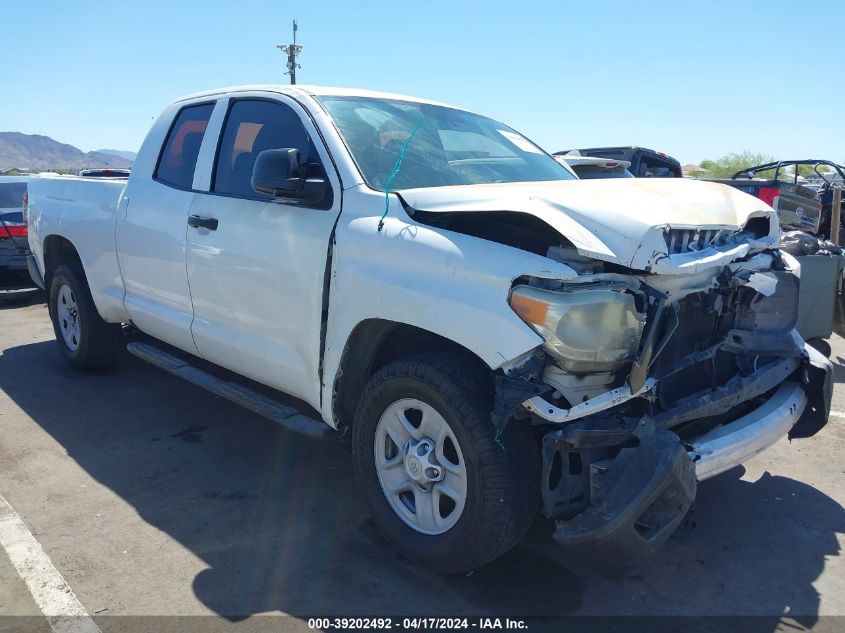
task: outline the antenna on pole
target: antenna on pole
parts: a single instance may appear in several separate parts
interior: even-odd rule
[[[296,44],[297,23],[295,19],[293,21],[293,43],[289,45],[283,44],[277,44],[276,47],[280,49],[283,53],[287,55],[287,60],[286,65],[288,70],[285,74],[290,75],[290,85],[296,85],[296,70],[301,67],[297,62],[297,58],[303,47],[300,45]]]

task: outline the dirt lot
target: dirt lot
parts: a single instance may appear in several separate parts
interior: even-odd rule
[[[833,419],[818,436],[791,444],[784,440],[748,464],[700,485],[693,521],[679,531],[659,553],[616,582],[568,565],[550,539],[551,523],[538,518],[525,542],[504,558],[466,577],[439,577],[398,558],[376,535],[357,496],[347,442],[335,440],[322,443],[281,431],[271,423],[128,357],[118,371],[96,375],[74,372],[60,359],[43,303],[0,308],[0,493],[21,519],[80,602],[103,631],[137,629],[158,624],[183,630],[201,620],[203,629],[307,628],[307,616],[356,615],[516,615],[760,616],[741,623],[743,631],[843,630],[845,617],[845,565],[840,554],[845,524],[843,475],[845,431],[845,339],[833,339],[831,359],[838,365]],[[38,607],[6,552],[0,552],[0,615],[39,615]],[[0,630],[50,630],[43,619],[0,618]],[[729,620],[695,618],[681,621],[705,630],[723,630]],[[118,617],[212,615],[216,618],[169,620]],[[613,630],[633,630],[639,619],[630,619]],[[581,631],[601,620],[576,620]],[[294,617],[255,618],[257,614]]]

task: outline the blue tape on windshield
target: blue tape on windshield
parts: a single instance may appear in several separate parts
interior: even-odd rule
[[[400,151],[393,168],[387,180],[385,187],[385,209],[383,214],[380,219],[378,226],[378,231],[382,230],[384,224],[384,220],[388,213],[389,209],[389,201],[390,185],[393,179],[399,172],[408,147],[412,139],[423,123],[424,119],[424,115],[421,115],[415,127],[404,143]]]
[[[502,429],[500,428],[501,429],[497,429],[494,439],[496,444],[503,450],[507,450],[506,449],[501,439],[502,435]]]

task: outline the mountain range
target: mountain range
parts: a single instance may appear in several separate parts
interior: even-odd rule
[[[31,171],[75,171],[87,168],[100,168],[104,167],[121,168],[131,167],[135,153],[116,150],[101,150],[90,152],[84,152],[74,146],[59,142],[47,136],[25,134],[17,132],[0,132],[0,170],[15,168]]]
[[[133,163],[137,156],[136,152],[120,150],[108,149],[100,149],[95,151],[96,153],[107,154],[123,158]]]

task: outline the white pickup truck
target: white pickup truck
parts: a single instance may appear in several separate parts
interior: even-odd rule
[[[470,570],[505,553],[521,538],[539,509],[556,520],[555,540],[600,566],[631,564],[663,543],[693,505],[698,481],[733,467],[781,438],[810,436],[827,422],[832,383],[830,362],[805,344],[795,331],[799,271],[795,260],[777,250],[779,231],[776,213],[760,200],[723,185],[685,180],[581,180],[509,126],[477,114],[419,99],[355,90],[294,86],[252,86],[211,91],[177,100],[153,124],[126,183],[67,177],[32,180],[27,211],[32,276],[49,291],[49,308],[61,352],[72,365],[83,369],[116,362],[130,338],[129,352],[299,431],[349,429],[358,484],[376,524],[405,555],[443,572]],[[299,411],[281,402],[273,389],[302,401]]]

